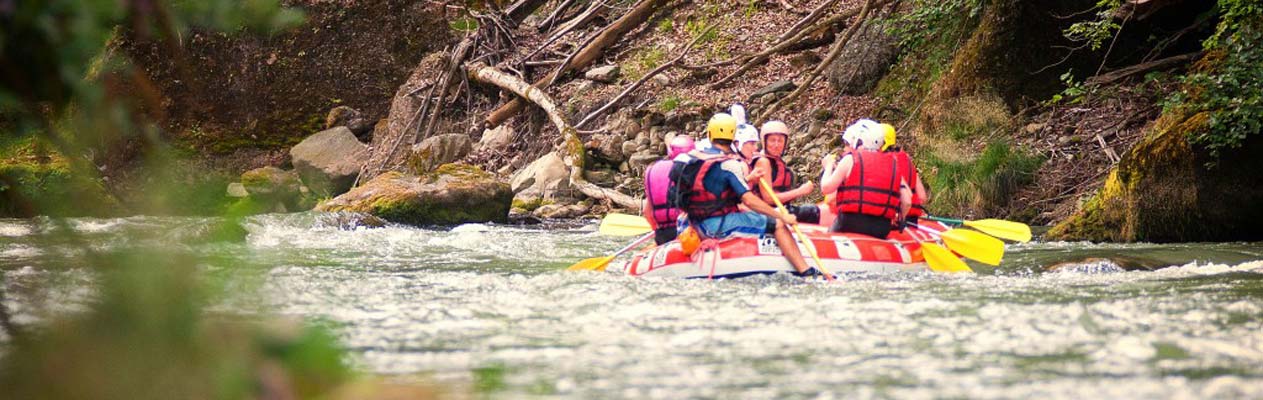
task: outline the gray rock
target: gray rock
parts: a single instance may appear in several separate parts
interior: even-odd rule
[[[1025,126],[1025,132],[1029,134],[1034,134],[1042,130],[1045,126],[1045,124],[1039,123],[1030,123]]]
[[[441,165],[457,161],[465,157],[472,149],[472,141],[469,136],[462,134],[445,134],[428,138],[412,148],[409,163],[416,173],[423,173],[428,172]]]
[[[366,138],[367,134],[371,133],[374,127],[373,121],[371,121],[359,111],[347,106],[338,106],[330,110],[326,118],[324,129],[328,130],[340,126],[348,128],[355,135],[360,138]]]
[[[361,164],[367,159],[368,152],[367,146],[357,140],[353,133],[347,127],[337,127],[309,136],[289,151],[294,166],[302,180],[318,196],[331,196],[343,193],[349,189],[360,171]]]
[[[899,57],[898,39],[887,33],[883,24],[869,23],[864,25],[844,47],[841,54],[826,70],[826,76],[831,86],[843,95],[859,95],[869,92],[894,64]]]
[[[659,155],[648,152],[638,153],[631,156],[628,162],[630,169],[636,171],[643,171],[651,164],[661,158]]]
[[[761,98],[767,95],[775,93],[793,91],[797,86],[792,81],[786,80],[774,82],[755,91],[750,97],[750,101]]]
[[[582,204],[562,205],[558,204],[550,204],[541,206],[535,210],[532,214],[537,217],[542,218],[555,219],[576,218],[585,215],[588,211],[590,207]]]
[[[233,182],[228,184],[226,189],[226,193],[228,197],[236,198],[240,198],[247,197],[249,194],[241,183],[237,182]]]
[[[623,154],[634,154],[639,150],[640,146],[639,141],[628,141],[621,144],[621,149]]]
[[[392,222],[419,225],[447,225],[478,222],[506,222],[513,197],[509,185],[476,167],[462,164],[447,164],[437,169],[438,174],[426,177],[390,172],[379,176],[344,194],[316,206],[316,211],[343,211],[367,213]]]
[[[653,83],[659,87],[668,87],[671,83],[670,78],[665,75],[666,74],[659,74],[655,75],[649,80]]]
[[[550,152],[525,167],[514,174],[510,181],[510,186],[517,199],[527,201],[540,198],[551,199],[569,196],[573,190],[569,181],[569,169],[559,155],[555,152]]]
[[[501,149],[509,146],[512,142],[515,133],[509,124],[503,124],[493,129],[485,129],[477,146],[479,150],[486,149]]]
[[[295,198],[301,194],[301,185],[297,174],[292,171],[286,171],[279,168],[269,166],[254,169],[243,173],[241,177],[241,188],[250,196],[261,198],[287,200]]]
[[[595,149],[601,157],[612,163],[620,162],[625,159],[625,154],[630,154],[622,151],[622,144],[626,142],[618,135],[604,135],[593,138],[597,141]]]
[[[585,179],[593,183],[600,185],[609,185],[614,183],[614,172],[610,170],[585,170],[583,174]]]
[[[607,65],[604,66],[593,68],[587,71],[584,76],[587,79],[594,81],[605,83],[612,83],[616,81],[620,72],[618,65]]]

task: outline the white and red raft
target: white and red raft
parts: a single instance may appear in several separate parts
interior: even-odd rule
[[[735,236],[717,241],[710,251],[697,250],[693,255],[685,255],[677,241],[641,250],[622,266],[623,273],[633,276],[651,276],[685,278],[733,278],[782,272],[793,273],[794,269],[782,254],[772,234],[759,236]],[[811,240],[826,270],[835,274],[851,272],[870,273],[884,273],[906,271],[929,271],[928,265],[921,251],[921,242],[942,243],[938,237],[928,231],[910,227],[902,231],[894,231],[884,240],[861,234],[847,233],[832,233],[822,226],[804,224],[799,227]],[[922,222],[922,226],[941,231],[948,228],[937,222]],[[816,265],[800,242],[799,247],[810,266]]]

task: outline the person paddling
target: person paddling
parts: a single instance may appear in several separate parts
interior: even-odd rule
[[[799,273],[807,274],[810,270],[787,227],[798,222],[793,215],[780,213],[753,193],[747,185],[747,166],[736,158],[732,145],[738,121],[730,115],[721,112],[711,118],[707,126],[708,138],[713,147],[706,151],[694,151],[678,158],[671,174],[675,188],[673,203],[678,206],[686,213],[690,224],[703,237],[722,238],[735,234],[759,235],[772,232],[783,255]],[[739,208],[739,203],[754,211],[743,212]]]
[[[769,177],[769,184],[775,193],[767,193],[757,186],[753,190],[766,202],[773,203],[772,196],[776,196],[800,222],[817,224],[820,220],[820,209],[814,205],[794,205],[789,203],[809,194],[815,189],[815,185],[810,180],[797,187],[793,187],[795,175],[783,160],[782,156],[787,145],[790,132],[788,127],[783,121],[773,120],[763,124],[760,131],[763,142],[763,152],[755,156],[751,163],[752,169],[763,176]]]
[[[924,185],[919,174],[909,155],[901,147],[896,145],[896,131],[893,125],[882,123],[880,127],[884,135],[884,144],[881,152],[890,153],[895,159],[902,177],[909,185],[912,192],[911,206],[905,217],[907,224],[916,224],[921,216],[926,215],[925,202],[929,202],[930,194]]]
[[[651,164],[644,173],[645,199],[642,209],[642,214],[654,230],[655,243],[659,245],[672,241],[677,237],[678,233],[676,222],[680,210],[668,205],[668,190],[670,186],[669,174],[675,158],[694,150],[695,146],[694,140],[686,135],[678,135],[671,139],[667,145],[668,149],[667,157]]]
[[[894,224],[906,215],[911,205],[911,191],[899,171],[894,156],[879,151],[884,143],[884,135],[877,123],[867,119],[861,119],[847,128],[843,137],[853,149],[834,164],[826,157],[821,191],[835,194],[833,210],[838,213],[831,231],[860,233],[883,239],[887,237]]]

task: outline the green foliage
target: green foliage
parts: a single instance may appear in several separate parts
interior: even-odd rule
[[[899,15],[892,23],[886,24],[888,33],[898,38],[900,46],[906,48],[914,48],[921,47],[929,40],[943,36],[945,29],[949,29],[953,26],[953,22],[962,19],[974,19],[980,16],[984,4],[984,0],[913,0],[910,7],[910,11]]]
[[[669,112],[674,110],[678,108],[682,100],[679,96],[671,95],[663,99],[659,102],[658,107],[662,112]]]
[[[463,17],[461,18],[456,18],[449,22],[449,27],[453,30],[459,32],[472,32],[477,30],[479,26],[478,21],[471,17]]]
[[[667,33],[674,32],[674,20],[667,18],[662,18],[656,26],[657,31],[661,33]]]
[[[223,292],[204,268],[218,261],[205,259],[181,246],[110,249],[91,248],[64,220],[52,218],[54,229],[37,233],[45,243],[68,243],[68,253],[83,254],[73,266],[92,270],[92,300],[78,311],[46,316],[39,323],[2,324],[10,338],[0,359],[0,391],[6,399],[180,399],[309,398],[328,393],[351,377],[332,334],[320,327],[265,322],[262,312],[246,317],[207,313],[205,306]],[[39,212],[55,216],[64,211],[82,215],[85,208],[108,205],[95,194],[103,191],[95,163],[82,155],[128,140],[142,142],[138,156],[154,182],[132,189],[149,203],[168,206],[196,202],[184,196],[223,195],[223,180],[204,186],[177,179],[178,151],[166,145],[142,105],[142,93],[105,93],[101,77],[110,72],[128,73],[131,66],[123,52],[103,53],[124,24],[136,34],[176,44],[194,26],[233,32],[249,29],[273,33],[299,22],[301,11],[284,8],[279,0],[184,0],[141,2],[51,0],[8,2],[0,15],[0,90],[0,120],[6,123],[0,171],[5,199],[16,197],[40,206]],[[223,218],[198,240],[241,240],[246,233],[234,218]],[[15,137],[10,132],[30,132],[31,137]]]
[[[986,213],[1005,206],[1007,202],[1018,189],[1032,181],[1034,172],[1044,161],[1040,158],[1017,151],[1004,141],[996,141],[989,144],[976,159],[964,161],[951,161],[928,152],[921,156],[919,166],[923,180],[931,194],[931,210],[946,214],[960,214],[972,210]]]
[[[1077,104],[1083,101],[1084,95],[1090,93],[1090,88],[1086,87],[1083,82],[1078,82],[1074,80],[1073,69],[1064,73],[1060,77],[1060,81],[1067,87],[1060,93],[1056,94],[1049,100],[1044,103],[1046,105],[1063,104]]]
[[[1190,132],[1190,141],[1208,150],[1216,158],[1222,151],[1239,147],[1250,137],[1259,135],[1263,128],[1263,50],[1258,45],[1263,42],[1263,6],[1256,1],[1234,0],[1220,0],[1221,19],[1215,34],[1203,44],[1208,54],[1199,66],[1183,78],[1183,89],[1163,102],[1168,111],[1179,108],[1191,115],[1207,113],[1206,126]]]
[[[627,78],[634,80],[638,80],[650,71],[659,66],[666,60],[667,54],[665,50],[659,47],[653,47],[649,48],[643,48],[634,53],[630,61],[630,65],[623,69],[627,72]]]
[[[1063,31],[1063,36],[1074,42],[1082,43],[1093,51],[1097,50],[1121,28],[1120,24],[1115,21],[1114,14],[1122,4],[1122,0],[1099,0],[1094,7],[1097,18],[1092,20],[1075,23]]]
[[[748,0],[743,8],[743,17],[749,18],[761,11],[761,0]]]

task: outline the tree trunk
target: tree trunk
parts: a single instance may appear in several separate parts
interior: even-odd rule
[[[551,121],[561,133],[563,140],[557,150],[561,155],[564,162],[570,169],[569,178],[571,184],[587,196],[597,199],[608,200],[628,209],[638,211],[643,201],[613,190],[600,187],[583,179],[585,156],[585,148],[578,136],[578,131],[568,123],[557,108],[556,103],[543,91],[516,77],[480,63],[476,63],[465,67],[471,79],[502,88],[530,101],[545,111]]]

